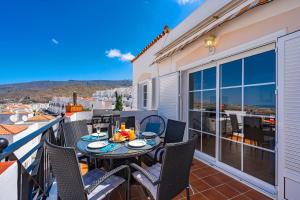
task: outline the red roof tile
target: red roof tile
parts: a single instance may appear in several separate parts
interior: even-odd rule
[[[13,164],[14,164],[15,161],[8,161],[6,162],[0,162],[0,175],[8,168]]]
[[[0,124],[0,135],[6,135],[17,134],[27,129],[28,127],[29,126],[17,125],[12,125]]]

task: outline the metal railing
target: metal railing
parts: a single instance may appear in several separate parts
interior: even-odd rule
[[[65,144],[64,143],[62,128],[62,123],[64,123],[64,116],[59,116],[54,120],[45,125],[19,140],[15,142],[10,144],[6,147],[4,149],[0,149],[0,162],[11,161],[16,161],[18,166],[18,178],[17,182],[18,188],[17,188],[19,200],[36,199],[45,199],[48,195],[50,189],[53,182],[53,176],[50,171],[50,167],[49,160],[48,156],[44,150],[44,142],[46,139],[55,144],[61,145]],[[30,142],[36,139],[36,138],[40,138],[39,142],[26,152],[20,157],[16,156],[15,152],[23,147]],[[22,164],[30,157],[35,157],[28,167],[26,167]]]

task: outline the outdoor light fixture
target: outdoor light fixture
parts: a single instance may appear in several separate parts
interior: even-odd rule
[[[204,40],[204,44],[206,48],[208,48],[210,53],[213,54],[215,51],[216,40],[215,42],[216,37],[214,36],[209,36]]]

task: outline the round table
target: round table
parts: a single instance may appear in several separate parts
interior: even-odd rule
[[[148,153],[152,151],[157,148],[160,144],[162,140],[158,137],[156,137],[151,140],[155,141],[155,145],[154,142],[150,146],[148,143],[146,147],[138,148],[132,148],[128,146],[127,147],[127,142],[120,143],[116,143],[117,147],[112,151],[106,152],[102,152],[98,149],[89,150],[87,146],[87,145],[92,142],[88,141],[84,141],[80,139],[76,144],[76,146],[77,150],[83,154],[94,158],[107,159],[119,159],[137,157]]]

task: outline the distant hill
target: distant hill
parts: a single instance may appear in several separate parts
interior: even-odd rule
[[[71,96],[74,90],[77,92],[79,96],[86,97],[90,97],[95,91],[100,90],[119,87],[127,87],[132,85],[132,81],[128,80],[71,80],[67,81],[39,81],[20,83],[10,84],[6,84],[0,85],[0,103],[13,102],[24,102],[22,103],[31,102],[48,102],[54,96]]]

